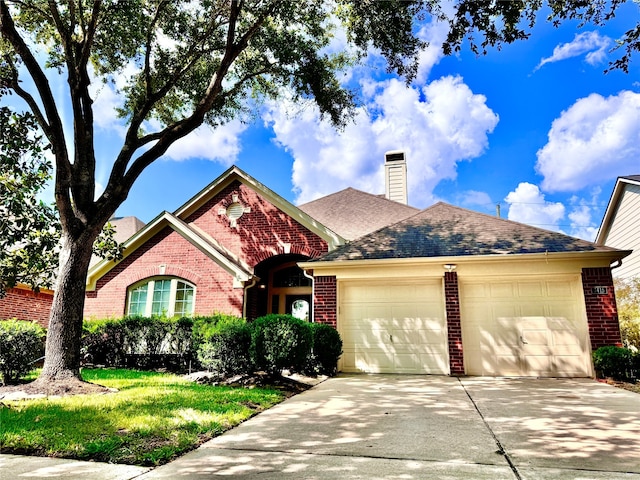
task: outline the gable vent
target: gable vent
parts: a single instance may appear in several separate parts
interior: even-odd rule
[[[407,169],[405,152],[401,151],[390,151],[385,154],[385,195],[387,199],[404,204],[408,204],[407,179]]]

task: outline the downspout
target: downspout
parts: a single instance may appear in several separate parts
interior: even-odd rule
[[[314,323],[314,293],[315,285],[314,278],[313,276],[308,274],[306,270],[303,269],[303,275],[311,280],[312,286],[312,295],[310,309],[310,320],[309,318],[310,323]]]
[[[259,277],[254,276],[250,284],[245,286],[243,290],[243,317],[246,321],[247,315],[246,316],[247,305],[247,292],[250,288],[254,287],[259,280]]]
[[[618,259],[616,262],[618,263],[615,265],[610,265],[610,269],[613,270],[622,266],[622,259]]]

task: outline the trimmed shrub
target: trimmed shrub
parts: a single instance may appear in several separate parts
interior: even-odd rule
[[[252,369],[252,363],[250,357],[251,335],[251,329],[244,319],[233,317],[229,317],[218,322],[215,327],[209,330],[209,339],[201,344],[198,350],[197,356],[200,363],[203,367],[219,376],[227,376],[250,373]]]
[[[81,351],[84,362],[100,365],[116,367],[117,366],[124,366],[125,362],[126,344],[126,336],[122,324],[122,319],[109,319],[107,320],[97,320],[85,321],[83,324],[83,334],[81,346]]]
[[[44,346],[45,330],[37,324],[26,321],[8,320],[6,321],[0,321],[0,374],[3,384],[17,383],[19,379],[32,371],[34,362],[44,354]]]
[[[213,334],[217,332],[217,326],[224,323],[230,322],[232,323],[238,320],[240,318],[229,314],[216,313],[211,316],[203,317],[193,317],[192,335],[193,341],[197,346],[201,343],[209,340]]]
[[[612,378],[616,380],[628,380],[635,379],[637,375],[638,360],[634,352],[626,348],[614,346],[607,346],[599,348],[593,352],[593,356],[594,366],[599,375]]]
[[[312,341],[313,349],[309,361],[309,373],[332,376],[336,374],[338,360],[342,352],[342,341],[337,330],[329,325],[318,323],[311,323]]]
[[[266,371],[271,374],[279,374],[284,368],[293,371],[303,371],[312,347],[312,336],[310,324],[291,315],[271,314],[255,320],[251,325],[252,340],[251,347],[251,358],[256,367]]]

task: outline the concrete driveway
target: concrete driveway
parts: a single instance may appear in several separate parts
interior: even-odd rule
[[[430,376],[363,375],[344,375],[329,380],[259,415],[174,462],[137,477],[145,480],[163,478],[212,478],[218,476],[243,479],[469,479],[640,479],[640,396],[587,379],[501,379],[476,377],[458,378]]]
[[[168,465],[153,469],[64,460],[0,455],[0,479],[11,478],[116,479],[126,480],[227,478],[280,480],[297,479],[539,479],[543,480],[588,479],[617,479],[640,480],[640,396],[588,379],[501,379],[481,377],[457,378],[434,376],[364,375],[342,375],[327,381],[268,410]]]

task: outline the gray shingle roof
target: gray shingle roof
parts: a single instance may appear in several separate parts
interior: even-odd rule
[[[540,253],[598,251],[616,251],[610,248],[598,246],[593,243],[558,233],[472,211],[440,202],[407,219],[376,231],[331,252],[317,260],[324,261],[459,256]]]
[[[630,175],[628,176],[624,176],[620,177],[620,178],[628,180],[640,182],[640,175]]]
[[[383,227],[407,218],[418,213],[419,209],[389,200],[381,196],[374,195],[351,188],[346,189],[299,206],[301,210],[347,240],[353,240]]]

